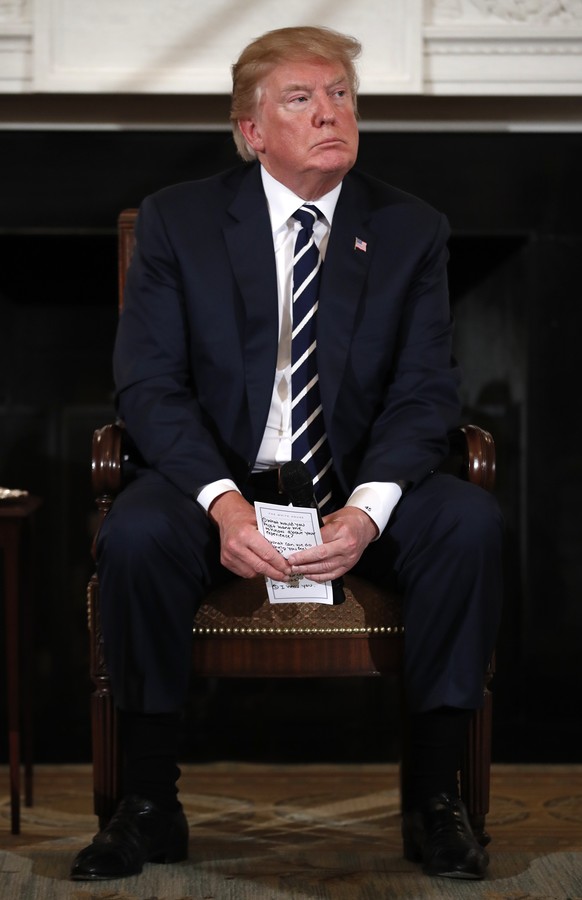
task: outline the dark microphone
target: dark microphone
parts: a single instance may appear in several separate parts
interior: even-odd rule
[[[320,528],[324,523],[315,497],[312,478],[305,464],[297,460],[292,460],[279,467],[279,484],[281,491],[287,495],[293,506],[316,508]],[[333,599],[334,606],[345,601],[343,589],[343,581],[341,577],[332,581]]]
[[[314,494],[312,478],[305,464],[300,461],[292,460],[280,466],[279,475],[280,490],[288,496],[293,506],[297,506],[317,509],[319,524],[323,524]]]

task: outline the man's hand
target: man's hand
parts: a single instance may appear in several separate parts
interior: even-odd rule
[[[323,544],[290,555],[288,559],[293,574],[303,574],[317,583],[338,578],[347,572],[357,563],[367,546],[378,535],[378,528],[371,518],[362,510],[356,507],[344,507],[324,518],[324,525],[321,531]]]
[[[221,549],[221,563],[233,573],[244,578],[249,578],[261,574],[278,581],[288,582],[292,568],[284,558],[258,530],[255,509],[236,491],[229,491],[218,496],[210,506],[208,514],[219,530]]]

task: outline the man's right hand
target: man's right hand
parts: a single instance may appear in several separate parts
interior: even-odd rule
[[[227,491],[216,498],[210,506],[208,512],[209,517],[219,529],[221,549],[221,563],[233,573],[244,578],[250,578],[260,574],[278,581],[288,582],[291,572],[291,568],[285,559],[259,531],[254,507],[249,503],[236,491]]]

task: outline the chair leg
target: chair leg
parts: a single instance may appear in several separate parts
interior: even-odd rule
[[[90,675],[93,686],[91,698],[91,717],[93,764],[94,808],[101,829],[109,821],[119,799],[120,787],[120,765],[117,714],[111,693],[109,676],[104,661],[102,640],[99,617],[99,593],[97,580],[95,575],[89,584],[88,595],[88,611],[90,643]]]
[[[476,838],[483,847],[490,842],[490,837],[485,828],[485,820],[489,811],[492,727],[492,695],[488,686],[493,673],[492,667],[488,672],[484,692],[484,706],[476,711],[470,724],[464,756],[461,763],[460,778],[460,788],[461,796],[466,806],[471,824]]]

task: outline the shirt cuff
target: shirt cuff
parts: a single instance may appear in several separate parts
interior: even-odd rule
[[[402,495],[402,489],[398,484],[390,482],[369,482],[360,485],[354,490],[346,503],[346,506],[353,506],[361,509],[369,515],[378,527],[378,533],[376,540],[380,537],[386,526],[395,507]]]
[[[207,514],[210,506],[215,499],[222,494],[234,490],[240,494],[240,491],[236,484],[230,479],[222,479],[205,485],[196,496],[196,500]]]

